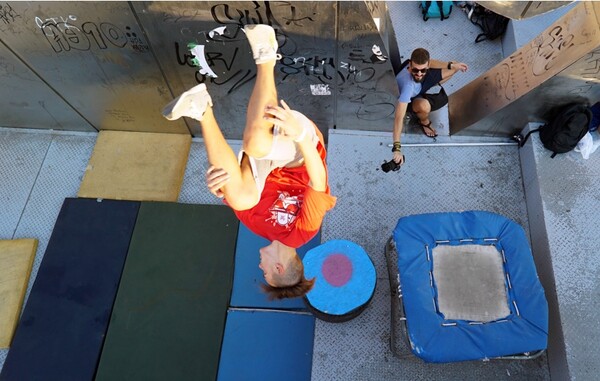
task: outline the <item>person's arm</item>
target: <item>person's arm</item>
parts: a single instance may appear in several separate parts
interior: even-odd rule
[[[407,110],[408,103],[400,102],[398,101],[396,106],[395,113],[393,135],[393,160],[398,164],[402,165],[404,161],[404,157],[401,151],[401,135],[403,128],[403,124],[404,120]]]
[[[327,177],[325,167],[314,143],[310,137],[309,134],[305,133],[303,138],[299,141],[296,140],[304,158],[304,164],[310,179],[309,186],[315,190],[321,192],[325,192],[327,188]]]
[[[453,76],[457,71],[465,72],[468,70],[468,66],[464,63],[460,62],[448,61],[442,61],[431,59],[428,67],[436,69],[441,69],[442,79],[440,82],[440,84],[445,82]]]
[[[282,100],[282,107],[277,106],[275,107],[268,106],[265,112],[273,117],[264,117],[269,121],[280,126],[287,137],[293,139],[298,145],[304,159],[304,164],[307,170],[310,180],[309,186],[317,191],[324,192],[327,188],[327,179],[325,167],[317,150],[316,146],[312,141],[304,126],[298,121],[292,113],[288,105]]]

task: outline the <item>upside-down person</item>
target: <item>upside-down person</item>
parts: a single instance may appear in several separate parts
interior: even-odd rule
[[[244,30],[250,43],[257,68],[257,74],[253,90],[249,100],[242,149],[237,157],[225,140],[213,114],[212,101],[204,84],[197,85],[167,105],[162,114],[171,121],[183,116],[199,120],[210,165],[206,175],[209,190],[232,208],[242,223],[255,233],[271,241],[269,245],[260,249],[260,268],[263,272],[266,283],[263,288],[270,298],[278,299],[303,296],[313,287],[315,279],[305,279],[303,264],[296,250],[315,236],[320,228],[325,215],[335,204],[336,198],[330,195],[325,160],[326,153],[322,135],[312,121],[302,114],[289,108],[283,100],[278,104],[274,73],[276,61],[282,57],[277,52],[278,46],[273,28],[267,25],[247,25]]]

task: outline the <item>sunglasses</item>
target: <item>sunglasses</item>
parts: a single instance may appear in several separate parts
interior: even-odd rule
[[[425,74],[428,70],[428,68],[419,69],[417,68],[411,68],[411,72],[414,74],[422,73]]]

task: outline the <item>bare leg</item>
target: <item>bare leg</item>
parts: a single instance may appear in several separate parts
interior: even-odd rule
[[[267,25],[248,25],[243,27],[248,39],[257,68],[257,74],[253,90],[248,104],[246,125],[243,137],[243,149],[249,155],[255,158],[263,158],[271,152],[273,141],[273,123],[265,120],[265,111],[267,106],[277,106],[277,93],[274,76],[274,68],[277,60],[281,59],[281,55],[277,54],[278,45],[274,29]]]
[[[429,117],[431,110],[431,106],[429,102],[425,99],[421,98],[413,99],[412,105],[412,109],[416,114],[419,120],[419,124],[420,124],[425,134],[430,137],[435,137],[437,134],[435,129],[431,126],[431,122]]]
[[[230,179],[222,190],[229,205],[236,210],[243,210],[248,209],[254,206],[258,200],[258,193],[249,163],[247,157],[239,165],[237,157],[225,139],[217,123],[213,113],[212,107],[208,106],[204,114],[200,123],[205,144],[209,163],[215,167],[224,169],[230,176]]]
[[[274,74],[275,60],[257,65],[257,75],[253,90],[248,104],[246,124],[243,136],[243,149],[249,155],[258,158],[266,156],[271,149],[273,138],[273,124],[264,119],[266,106],[277,106],[277,92],[275,84]]]
[[[212,101],[204,84],[200,84],[185,92],[164,107],[162,113],[167,119],[172,120],[185,116],[198,120],[201,127],[209,162],[217,171],[210,169],[207,175],[207,183],[210,191],[219,196],[224,196],[231,207],[237,210],[244,210],[255,206],[258,201],[258,193],[248,157],[244,156],[240,164],[235,154],[226,141],[216,121],[212,108]],[[225,174],[220,173],[225,170]]]

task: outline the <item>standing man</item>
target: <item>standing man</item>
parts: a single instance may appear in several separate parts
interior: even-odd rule
[[[325,213],[335,205],[336,197],[330,196],[325,161],[326,153],[322,135],[312,121],[302,114],[289,108],[283,100],[278,104],[274,75],[275,62],[282,57],[277,52],[278,46],[273,28],[267,25],[247,25],[244,30],[250,43],[257,68],[257,75],[248,106],[245,130],[243,136],[243,147],[237,157],[225,140],[213,114],[211,98],[204,84],[197,85],[167,105],[162,114],[171,121],[183,116],[199,120],[210,165],[206,175],[209,190],[232,208],[242,223],[255,233],[271,241],[269,245],[260,249],[260,266],[267,284],[262,287],[271,297],[277,299],[303,296],[314,286],[314,279],[305,279],[302,262],[295,250],[312,239],[320,229]]]
[[[396,78],[400,94],[396,105],[393,135],[393,160],[400,165],[405,161],[401,151],[401,135],[403,128],[404,118],[407,112],[411,112],[417,116],[421,128],[426,136],[433,138],[437,137],[437,132],[431,125],[430,112],[437,110],[447,104],[448,98],[443,88],[438,94],[427,94],[426,92],[435,85],[444,83],[459,71],[465,72],[469,67],[463,63],[450,61],[446,63],[431,59],[428,51],[422,48],[417,48],[412,53],[407,65],[399,72]]]

